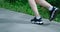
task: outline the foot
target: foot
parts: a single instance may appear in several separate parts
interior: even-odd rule
[[[34,24],[37,24],[42,25],[43,24],[42,19],[43,18],[36,19],[36,17],[33,17],[35,18],[30,21]]]
[[[50,12],[50,19],[49,20],[51,21],[55,18],[56,14],[56,13],[58,10],[59,9],[55,7],[54,6]]]

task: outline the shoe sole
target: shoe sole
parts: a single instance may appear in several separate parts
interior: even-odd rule
[[[43,22],[39,22],[31,21],[32,25],[33,24],[43,25]]]
[[[57,9],[54,14],[53,18],[48,19],[51,21],[56,18],[57,14],[60,10],[60,9]]]

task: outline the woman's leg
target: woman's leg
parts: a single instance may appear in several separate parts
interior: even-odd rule
[[[43,23],[41,20],[41,18],[38,11],[37,6],[35,0],[29,0],[29,3],[35,15],[35,18],[30,21],[37,23],[35,24],[39,24],[42,25]]]
[[[55,17],[56,13],[58,9],[58,8],[55,7],[48,3],[47,1],[43,0],[36,0],[36,2],[42,6],[47,8],[51,13],[50,14],[50,19],[48,20],[52,21]]]
[[[29,0],[29,3],[36,17],[40,17],[37,7],[35,0]]]
[[[36,2],[42,6],[47,8],[48,10],[50,7],[54,7],[46,1],[44,0],[36,0]]]

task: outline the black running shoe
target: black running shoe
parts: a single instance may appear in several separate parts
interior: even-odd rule
[[[43,24],[42,19],[43,18],[38,19],[37,20],[35,16],[34,19],[31,20],[32,25],[33,24],[37,24],[42,25]]]
[[[50,10],[50,19],[48,20],[52,21],[55,17],[57,13],[58,9],[59,8],[54,7],[53,7],[51,12]]]

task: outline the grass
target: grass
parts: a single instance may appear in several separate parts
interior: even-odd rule
[[[28,3],[24,4],[20,2],[16,2],[15,4],[7,3],[8,2],[4,2],[0,3],[0,8],[5,8],[13,11],[25,13],[30,15],[34,15],[34,14]],[[49,16],[49,12],[46,8],[40,7],[42,6],[38,5],[38,9],[40,14],[43,18],[47,18],[48,20]],[[58,15],[55,19],[55,21],[60,22],[60,14],[58,14]]]

